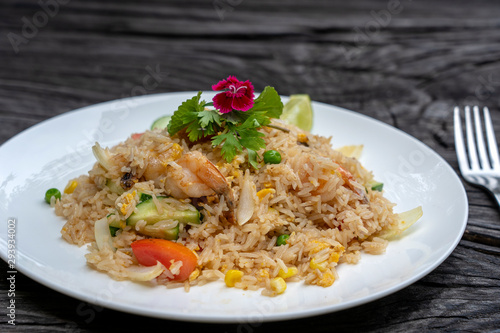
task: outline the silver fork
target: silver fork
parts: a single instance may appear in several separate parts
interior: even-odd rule
[[[455,146],[457,154],[460,171],[464,179],[471,184],[483,187],[493,194],[500,208],[500,162],[496,140],[488,107],[483,107],[483,114],[487,144],[487,148],[484,139],[479,108],[476,106],[473,107],[473,114],[474,122],[472,119],[470,107],[466,105],[465,110],[465,128],[467,144],[465,144],[462,133],[462,124],[459,106],[454,108],[454,124]]]

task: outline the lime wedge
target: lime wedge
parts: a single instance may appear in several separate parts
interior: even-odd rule
[[[313,118],[313,112],[309,95],[305,94],[290,95],[290,100],[284,105],[283,112],[280,119],[289,124],[295,125],[301,129],[309,132],[312,128]]]
[[[170,121],[171,117],[170,115],[166,116],[161,117],[154,121],[151,127],[151,130],[158,129],[165,129]]]

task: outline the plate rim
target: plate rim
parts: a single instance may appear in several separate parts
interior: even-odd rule
[[[305,310],[280,312],[263,315],[258,322],[267,322],[309,317],[336,312],[369,303],[404,289],[427,275],[442,264],[453,252],[458,245],[466,229],[469,212],[469,207],[467,193],[463,184],[458,175],[444,158],[431,148],[421,141],[400,129],[392,126],[378,119],[338,106],[322,102],[312,101],[313,105],[321,105],[367,121],[375,122],[386,130],[393,131],[399,135],[403,135],[422,148],[430,152],[439,160],[460,186],[460,196],[464,203],[462,219],[458,233],[452,244],[437,260],[417,274],[397,285],[364,297],[338,304],[333,304]],[[182,313],[170,313],[152,309],[144,310],[139,310],[126,304],[117,304],[111,301],[99,301],[99,305],[89,299],[90,297],[76,291],[51,283],[50,279],[40,277],[25,267],[16,265],[17,270],[35,281],[53,290],[82,301],[118,311],[155,318],[192,322],[217,323],[239,323],[243,321],[237,316],[194,316]],[[174,96],[178,97],[182,95],[196,94],[196,91],[179,91],[154,94],[116,99],[82,107],[68,111],[42,121],[18,133],[0,145],[0,153],[10,145],[23,136],[44,126],[48,122],[71,116],[77,113],[83,113],[118,103],[136,100],[139,105],[148,101],[154,102],[169,96]],[[7,263],[7,255],[1,251],[0,256]],[[215,92],[203,91],[204,94],[215,94]],[[281,96],[286,100],[289,96]],[[22,253],[17,249],[18,256]],[[100,113],[106,110],[95,111]],[[244,322],[250,322],[246,318]]]

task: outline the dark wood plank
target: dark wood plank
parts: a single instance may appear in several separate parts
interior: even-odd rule
[[[0,3],[0,123],[0,144],[29,127],[49,118],[77,108],[126,96],[174,91],[207,89],[215,81],[230,74],[251,79],[258,90],[273,84],[282,94],[307,93],[315,100],[341,106],[381,120],[406,132],[430,146],[458,172],[454,147],[451,111],[455,105],[476,104],[490,106],[496,132],[500,136],[500,6],[494,0],[468,1],[401,1],[401,11],[387,16],[389,0],[333,1],[225,1],[229,6],[222,12],[215,10],[213,1],[119,1],[73,0],[58,7],[58,12],[15,52],[7,36],[12,33],[22,36],[23,26],[42,10],[38,1],[6,0]],[[482,190],[465,184],[470,210],[467,230],[457,249],[433,272],[407,288],[377,301],[337,313],[287,322],[259,324],[221,325],[191,324],[140,317],[95,307],[55,292],[22,275],[18,275],[18,325],[14,331],[34,332],[135,330],[145,327],[165,327],[184,330],[253,331],[262,330],[387,332],[419,331],[423,328],[436,331],[488,331],[500,328],[500,215],[496,202]],[[142,82],[149,68],[159,69],[161,77],[156,88],[144,89]],[[8,284],[2,279],[0,283],[2,305],[7,301]],[[3,315],[0,324],[0,331],[13,331]],[[2,261],[0,268],[5,273],[8,267]]]

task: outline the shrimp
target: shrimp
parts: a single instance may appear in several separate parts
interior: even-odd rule
[[[211,195],[215,193],[223,195],[226,200],[231,215],[234,210],[234,195],[226,179],[215,165],[199,152],[195,151],[184,154],[175,161],[163,162],[150,157],[148,168],[144,174],[146,180],[154,179],[158,180],[158,177],[163,176],[162,179],[169,194],[178,199],[187,198],[197,198]],[[232,214],[228,219],[233,220]]]
[[[154,180],[156,185],[159,185],[159,179],[163,177],[166,171],[169,162],[176,160],[180,158],[182,153],[182,147],[178,144],[174,143],[170,149],[162,153],[151,152],[147,160],[147,165],[143,173],[143,177],[147,180]]]
[[[186,197],[198,197],[207,196],[215,193],[224,195],[227,198],[232,198],[232,192],[226,179],[215,165],[199,152],[195,151],[184,154],[184,155],[174,162],[170,162],[167,167],[167,175],[165,182],[171,190],[179,195],[183,192]]]
[[[322,157],[307,155],[301,157],[296,166],[298,170],[297,173],[302,183],[309,182],[309,178],[311,175],[313,169],[324,164],[331,164],[332,162]],[[357,181],[352,174],[340,165],[335,168],[335,172],[344,182],[343,186],[350,189],[362,198],[363,203],[368,203],[368,200],[364,192],[352,183]],[[320,195],[323,201],[329,201],[333,199],[335,195],[335,191],[325,191],[324,188],[328,181],[319,177],[316,187],[310,192],[313,195]],[[331,172],[326,169],[321,168],[321,173],[324,175]],[[338,162],[334,162],[332,163],[338,164]]]
[[[337,170],[344,181],[344,185],[346,186],[363,198],[363,203],[367,204],[370,202],[369,201],[364,191],[359,188],[360,187],[355,187],[352,183],[352,181],[356,181],[351,173],[343,168],[342,166],[338,166]]]

